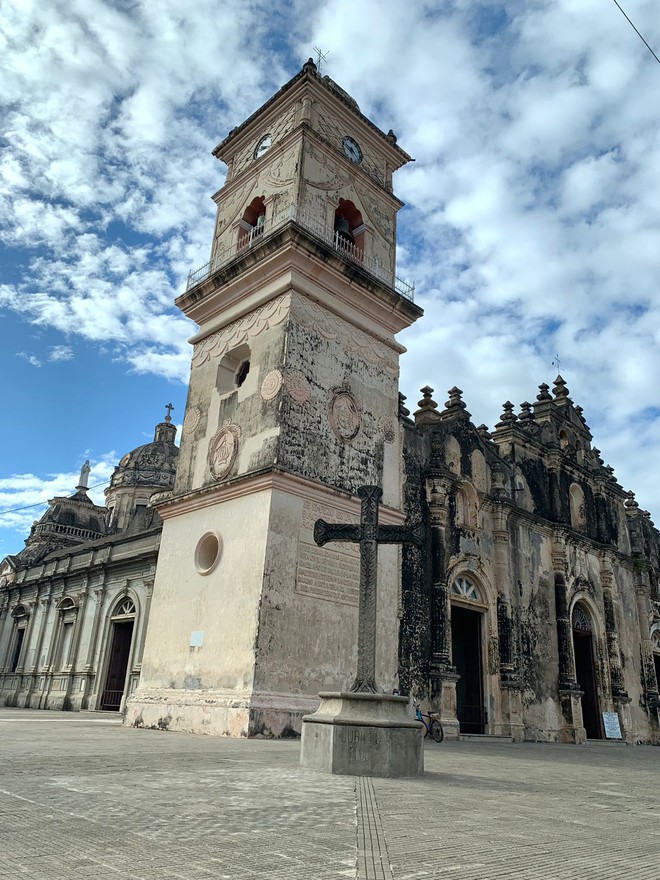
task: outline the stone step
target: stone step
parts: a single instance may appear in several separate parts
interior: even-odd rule
[[[501,743],[507,742],[512,744],[514,741],[513,737],[502,735],[478,734],[459,734],[459,740],[463,741],[494,742]]]

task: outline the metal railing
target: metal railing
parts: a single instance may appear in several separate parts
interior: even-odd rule
[[[101,703],[101,709],[113,711],[119,710],[124,691],[123,690],[114,690],[106,689],[103,693]]]
[[[92,530],[61,524],[48,522],[34,526],[34,534],[36,535],[53,533],[69,535],[69,536],[92,540],[103,537],[103,533]]]
[[[248,229],[241,227],[236,240],[226,245],[207,263],[189,273],[186,291],[212,275],[235,258],[240,256],[271,233],[290,223],[296,224],[331,246],[344,258],[360,266],[373,275],[401,296],[412,301],[414,297],[414,286],[398,278],[380,261],[367,255],[357,246],[326,227],[318,218],[296,204],[290,204],[258,225]]]

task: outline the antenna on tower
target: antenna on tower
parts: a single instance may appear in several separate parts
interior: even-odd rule
[[[316,60],[317,70],[320,76],[321,73],[322,64],[326,62],[329,51],[323,53],[319,47],[314,46],[313,49],[317,56]]]

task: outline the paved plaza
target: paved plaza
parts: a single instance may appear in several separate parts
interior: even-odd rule
[[[120,727],[118,717],[101,713],[59,713],[0,708],[0,878],[126,880],[256,880],[262,878],[293,880],[459,878],[463,880],[613,878],[660,878],[659,748],[604,744],[570,746],[475,742],[428,744],[425,751],[426,775],[420,780],[356,779],[303,771],[298,767],[300,741],[235,740]]]

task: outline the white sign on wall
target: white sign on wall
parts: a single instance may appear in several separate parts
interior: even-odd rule
[[[622,739],[622,734],[618,714],[614,712],[603,712],[603,717],[605,732],[606,739]]]
[[[201,647],[203,643],[204,635],[204,631],[192,631],[190,635],[190,647]]]

